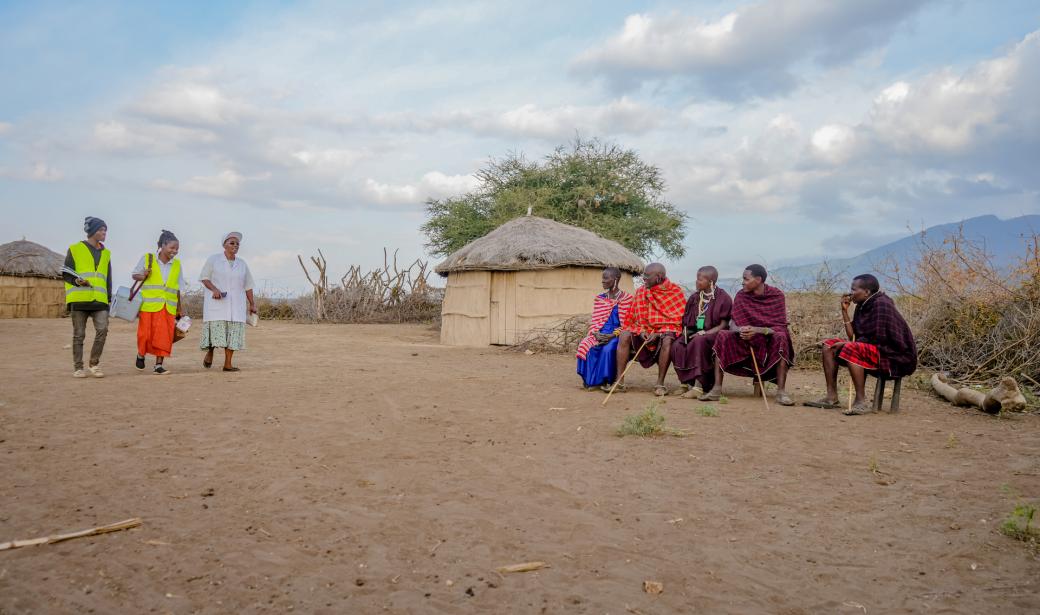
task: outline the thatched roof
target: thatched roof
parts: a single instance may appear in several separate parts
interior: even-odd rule
[[[64,263],[64,256],[54,252],[43,246],[30,241],[20,240],[0,245],[0,275],[61,279],[60,271]]]
[[[611,266],[633,273],[642,273],[644,263],[638,256],[618,243],[606,239],[590,231],[540,217],[526,216],[509,221],[486,235],[471,242],[452,254],[434,269],[439,275],[446,276],[451,272],[484,270],[507,271],[547,269],[565,266],[604,267]]]

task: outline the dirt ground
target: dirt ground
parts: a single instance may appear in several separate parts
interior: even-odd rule
[[[617,438],[613,432],[624,416],[642,410],[651,399],[648,371],[630,379],[637,388],[601,406],[602,394],[581,392],[571,357],[440,347],[434,331],[419,326],[316,326],[267,323],[250,332],[238,375],[203,369],[195,333],[177,347],[166,378],[133,370],[134,328],[117,320],[109,337],[102,380],[71,379],[70,324],[67,320],[0,320],[0,541],[35,537],[140,517],[139,529],[0,553],[0,613],[455,613],[1040,613],[1040,558],[997,530],[1019,497],[1040,498],[1040,416],[998,419],[951,407],[915,390],[904,391],[902,413],[855,417],[801,407],[764,409],[746,381],[729,378],[718,417],[700,416],[701,403],[670,397],[662,407],[669,426],[690,432],[686,438]],[[795,372],[791,391],[801,401],[818,392],[818,373]],[[495,568],[536,559],[551,566],[542,571],[502,575]],[[645,580],[663,582],[663,594],[644,593]]]

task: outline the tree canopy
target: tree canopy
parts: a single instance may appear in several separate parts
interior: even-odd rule
[[[673,259],[683,256],[686,215],[663,198],[664,182],[658,168],[641,160],[635,151],[596,139],[579,139],[559,147],[541,161],[529,161],[521,154],[511,153],[502,159],[493,159],[475,174],[480,184],[474,192],[455,197],[427,200],[426,205],[428,220],[421,228],[428,239],[427,247],[433,255],[447,255],[512,219],[526,214],[529,207],[535,215],[587,229],[623,245],[645,259],[660,253]]]

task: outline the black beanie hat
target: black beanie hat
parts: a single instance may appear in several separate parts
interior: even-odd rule
[[[107,225],[103,219],[89,216],[85,218],[84,229],[88,237],[93,235],[103,227],[107,229]]]

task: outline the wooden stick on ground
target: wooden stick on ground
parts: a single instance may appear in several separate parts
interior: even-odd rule
[[[644,341],[631,360],[627,364],[624,370],[619,378],[617,378],[601,405],[605,405],[621,381],[623,380],[629,369],[636,360],[641,351],[645,348],[649,341],[649,336]]]
[[[133,518],[111,524],[69,533],[24,540],[16,540],[4,543],[0,543],[0,551],[28,546],[51,544],[77,538],[98,535],[106,533],[130,529],[141,525],[143,521],[139,518]]]
[[[755,355],[753,346],[749,342],[749,348],[756,376],[757,377],[760,391],[767,411],[769,410],[769,406],[764,385]]]

